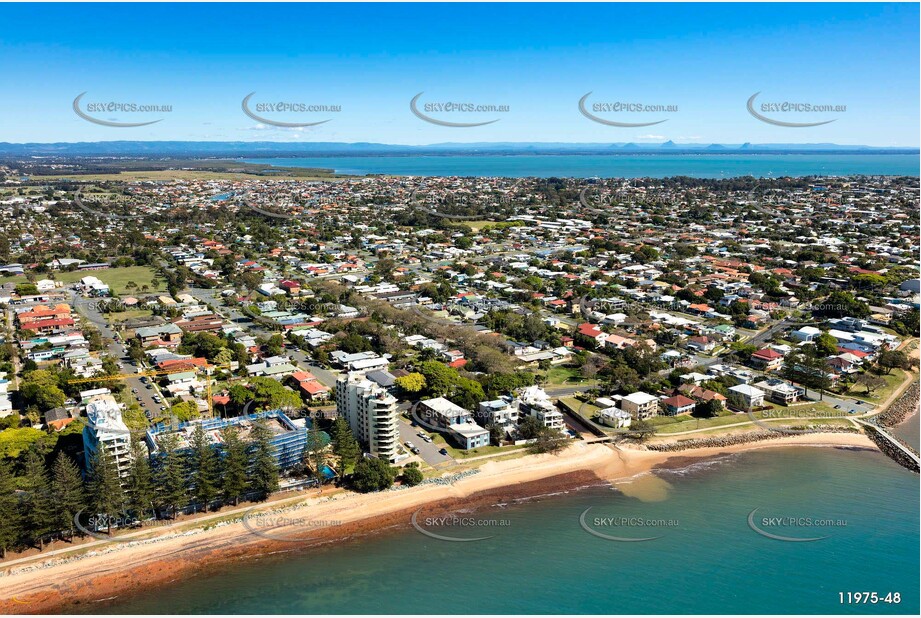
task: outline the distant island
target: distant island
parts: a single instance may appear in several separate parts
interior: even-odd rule
[[[37,143],[0,143],[0,156],[162,156],[227,157],[343,156],[480,155],[560,155],[681,154],[919,154],[919,147],[880,147],[826,143],[725,144],[677,143],[670,140],[662,143],[642,143],[626,142],[598,143],[524,142],[439,143],[426,145],[405,145],[362,142],[306,142],[296,143],[274,142],[118,141]]]

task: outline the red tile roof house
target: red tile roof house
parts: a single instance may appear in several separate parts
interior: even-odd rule
[[[598,326],[590,323],[583,323],[578,326],[578,333],[584,336],[595,340],[596,344],[600,346],[604,346],[604,342],[608,335],[602,331]]]
[[[726,397],[717,392],[698,386],[687,383],[679,387],[678,391],[683,394],[692,398],[699,402],[717,401],[721,407],[725,407]]]
[[[769,348],[765,348],[757,351],[751,355],[750,360],[751,364],[756,368],[765,371],[773,371],[779,369],[783,363],[783,355]]]
[[[715,346],[715,341],[712,340],[705,336],[695,336],[689,338],[686,344],[686,347],[694,350],[707,352],[713,350]]]
[[[307,398],[310,401],[327,398],[330,391],[330,389],[318,381],[311,373],[304,371],[298,371],[291,374],[291,378],[296,382],[298,388]]]
[[[696,405],[694,400],[682,395],[675,395],[662,401],[662,405],[664,410],[665,415],[672,416],[693,412]]]
[[[59,319],[37,320],[20,326],[20,330],[26,330],[38,333],[50,333],[74,326],[74,320],[71,318],[63,318]]]
[[[301,286],[299,282],[291,280],[284,280],[280,282],[279,287],[286,290],[290,295],[294,296],[299,294]]]

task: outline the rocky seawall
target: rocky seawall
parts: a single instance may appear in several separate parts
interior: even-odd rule
[[[896,401],[891,404],[888,409],[876,417],[876,423],[883,427],[891,427],[900,423],[912,414],[918,412],[919,402],[921,398],[921,383],[917,382],[913,382]]]
[[[917,462],[901,449],[896,446],[888,439],[882,435],[873,426],[866,426],[866,434],[877,446],[882,452],[905,468],[917,473],[921,471]],[[915,451],[911,447],[900,440],[901,444],[913,452]]]

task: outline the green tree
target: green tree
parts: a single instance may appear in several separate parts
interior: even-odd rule
[[[98,448],[93,454],[89,463],[89,476],[88,491],[90,504],[97,516],[102,515],[107,523],[107,533],[111,535],[112,521],[122,513],[125,505],[125,497],[114,458],[109,452],[104,443],[100,443]]]
[[[881,352],[878,359],[878,365],[886,370],[886,375],[890,374],[893,368],[900,368],[905,369],[909,368],[909,361],[905,352],[901,350],[886,350]]]
[[[356,465],[352,477],[352,482],[355,489],[361,492],[368,492],[382,490],[386,489],[392,486],[394,479],[394,472],[389,463],[377,458],[366,458],[360,459]]]
[[[26,455],[22,485],[25,495],[24,502],[25,522],[27,526],[27,533],[39,543],[39,548],[43,550],[45,537],[54,531],[56,518],[55,507],[52,497],[51,487],[44,459],[35,449],[31,449]]]
[[[56,510],[55,526],[60,530],[68,530],[71,539],[74,532],[74,518],[86,507],[86,496],[81,472],[73,460],[62,451],[58,453],[52,468],[52,488]]]
[[[198,418],[199,412],[197,404],[193,401],[183,401],[174,405],[170,409],[170,414],[181,422],[187,422]]]
[[[655,433],[655,428],[648,420],[640,419],[635,419],[631,421],[629,438],[630,437],[639,441],[645,441]]]
[[[223,473],[220,486],[222,498],[226,501],[232,501],[234,505],[238,504],[240,498],[246,489],[247,475],[247,458],[246,445],[240,437],[239,430],[235,425],[228,425],[221,430],[221,438],[223,445]]]
[[[837,354],[838,341],[835,337],[826,332],[824,332],[818,336],[814,342],[815,347],[818,354],[824,357],[832,356]]]
[[[871,312],[867,303],[857,300],[850,292],[842,291],[834,291],[824,300],[816,304],[813,314],[818,317],[831,318],[839,318],[848,316],[860,318],[865,318],[869,317]]]
[[[873,391],[886,385],[886,381],[883,377],[871,374],[873,373],[866,372],[859,375],[855,380],[856,384],[864,386],[866,390],[866,394],[869,394]]]
[[[64,392],[59,387],[57,377],[48,370],[33,370],[25,373],[20,388],[20,393],[26,405],[35,405],[43,412],[53,408],[63,406],[66,399]]]
[[[314,421],[307,433],[304,454],[304,462],[312,472],[313,478],[319,480],[323,480],[322,472],[325,466],[326,460],[326,450],[328,446],[328,442],[323,434],[318,427],[316,421]]]
[[[824,399],[824,390],[830,387],[831,381],[826,360],[817,354],[814,347],[794,350],[787,354],[780,372],[782,377],[802,385],[808,394],[809,387],[820,392],[820,400]]]
[[[412,462],[403,468],[401,476],[403,483],[409,486],[415,486],[422,482],[424,476],[417,462]]]
[[[339,459],[340,473],[345,474],[347,470],[353,467],[361,456],[361,449],[358,442],[352,433],[347,421],[344,418],[340,417],[334,421],[332,429],[333,447],[333,452]]]
[[[190,441],[191,484],[193,496],[206,512],[209,504],[216,498],[218,491],[218,474],[219,460],[216,452],[203,428],[202,423],[197,423],[193,431]]]
[[[11,464],[6,460],[0,458],[0,550],[2,550],[2,556],[5,560],[8,550],[16,546],[17,542],[20,537],[22,525],[22,518],[19,500],[14,491],[16,487]]]
[[[251,468],[250,487],[264,499],[278,489],[279,479],[279,473],[275,458],[275,447],[272,443],[272,433],[263,417],[254,423],[251,459]]]
[[[466,409],[471,410],[477,409],[479,403],[485,399],[484,391],[480,383],[472,379],[461,377],[457,377],[455,389],[450,398],[452,402]]]
[[[145,514],[149,512],[153,515],[153,503],[156,497],[153,476],[146,447],[141,439],[132,435],[131,448],[132,457],[126,481],[126,505],[129,511],[139,520],[145,519]]]
[[[400,388],[403,393],[411,395],[421,392],[426,388],[426,381],[424,376],[420,373],[414,373],[416,372],[395,379],[395,383]]]
[[[419,363],[419,372],[424,376],[428,391],[433,397],[443,396],[451,392],[455,385],[458,377],[456,370],[438,361],[431,360]]]
[[[563,449],[568,443],[568,440],[564,434],[558,430],[550,428],[540,424],[535,436],[528,447],[529,451],[536,454],[549,453],[556,453]]]
[[[158,449],[155,472],[157,503],[168,512],[170,516],[175,517],[179,508],[184,507],[188,500],[188,482],[185,458],[178,448],[178,438],[174,435],[163,435],[158,442]]]

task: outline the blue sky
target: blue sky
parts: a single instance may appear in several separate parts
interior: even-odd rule
[[[0,59],[2,68],[0,141],[29,142],[128,140],[259,141],[327,141],[420,144],[444,142],[568,142],[833,143],[915,147],[919,145],[919,6],[915,4],[387,4],[294,5],[290,4],[61,4],[3,5]],[[71,108],[75,96],[87,91],[83,101],[171,105],[170,113],[93,113],[94,117],[119,123],[162,119],[161,123],[136,128],[98,126],[77,116]],[[241,112],[241,99],[253,91],[252,105],[276,101],[342,106],[338,113],[263,113],[264,118],[292,122],[331,121],[319,126],[293,129],[258,123]],[[411,114],[409,100],[424,90],[420,105],[444,101],[509,106],[505,113],[427,113],[432,118],[457,122],[499,121],[486,126],[457,128],[428,123]],[[764,111],[764,115],[784,122],[836,121],[822,126],[793,128],[760,122],[746,111],[746,100],[760,90],[757,104],[789,102],[847,106],[845,111],[801,113]],[[591,91],[587,104],[619,102],[677,106],[676,112],[633,113],[597,110],[597,117],[620,122],[668,121],[639,128],[612,127],[589,120],[578,111],[578,100]]]

